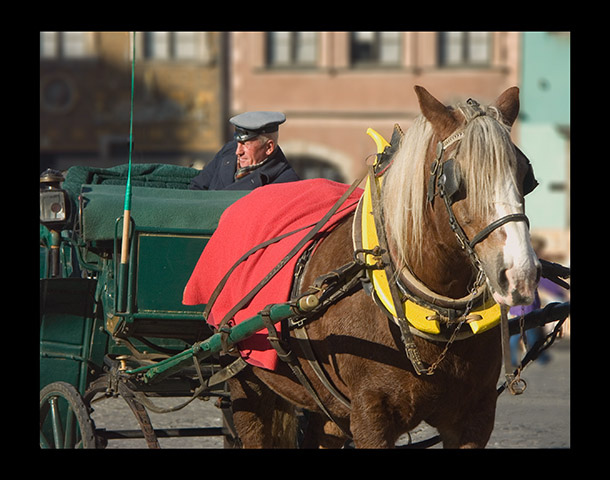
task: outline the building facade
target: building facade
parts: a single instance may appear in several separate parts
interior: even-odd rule
[[[569,258],[569,209],[570,187],[569,177],[570,127],[569,103],[570,81],[569,58],[570,32],[230,32],[229,97],[230,115],[249,110],[280,110],[287,114],[287,122],[281,127],[280,144],[290,160],[304,177],[319,176],[350,182],[364,172],[366,159],[375,152],[375,145],[365,132],[370,126],[389,139],[395,122],[405,130],[420,112],[413,86],[422,85],[446,105],[472,97],[483,103],[492,103],[507,87],[520,86],[521,113],[513,128],[513,138],[531,160],[540,185],[527,199],[527,212],[531,219],[532,232],[547,239],[547,254],[560,262]]]
[[[519,83],[519,48],[520,34],[516,32],[231,32],[230,40],[231,54],[229,72],[230,112],[234,114],[249,110],[281,110],[287,115],[287,123],[281,127],[280,142],[289,159],[307,176],[324,173],[342,181],[350,181],[362,173],[366,159],[374,150],[374,145],[365,132],[370,126],[389,139],[395,122],[405,130],[419,112],[414,86],[422,85],[440,100],[449,103],[475,96],[481,103],[493,101],[503,90]]]

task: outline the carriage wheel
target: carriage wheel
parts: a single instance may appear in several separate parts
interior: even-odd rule
[[[40,392],[40,448],[95,448],[96,444],[94,433],[95,429],[87,408],[81,396],[74,386],[65,382],[54,382],[44,387]]]

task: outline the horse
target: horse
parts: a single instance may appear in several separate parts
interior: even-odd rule
[[[274,371],[250,366],[229,380],[235,429],[244,448],[267,448],[292,444],[279,442],[277,418],[283,412],[290,417],[296,407],[309,412],[307,430],[300,446],[338,448],[350,440],[356,448],[394,448],[398,438],[424,421],[438,430],[444,448],[484,448],[493,430],[497,396],[496,389],[502,363],[500,327],[495,326],[483,332],[449,340],[413,331],[412,340],[422,365],[434,365],[433,371],[418,372],[404,343],[405,332],[364,288],[356,288],[304,326],[312,351],[338,395],[325,387],[312,368],[302,339],[291,332],[287,342],[302,371],[321,400],[317,402],[285,362]],[[519,111],[519,90],[515,86],[504,91],[492,105],[482,106],[473,100],[447,107],[421,86],[414,86],[421,113],[402,137],[385,173],[379,199],[383,215],[383,228],[395,273],[389,281],[408,278],[434,298],[451,299],[474,298],[475,286],[484,291],[483,296],[505,307],[532,302],[542,268],[531,246],[528,220],[524,213],[524,186],[529,164],[511,140],[510,131]],[[347,220],[325,236],[307,262],[299,286],[303,292],[320,276],[354,259],[353,221]],[[432,178],[440,160],[453,159],[453,174],[457,180],[451,200],[441,199]],[[284,421],[284,438],[295,438],[295,424]],[[457,327],[448,322],[446,329]]]

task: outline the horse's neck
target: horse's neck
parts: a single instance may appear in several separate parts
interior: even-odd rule
[[[422,251],[421,260],[413,255],[408,256],[410,271],[427,287],[438,294],[453,298],[460,298],[465,296],[472,284],[474,273],[472,265],[464,251],[460,248],[455,236],[450,229],[448,221],[443,215],[435,220],[429,215],[424,215],[424,245]]]

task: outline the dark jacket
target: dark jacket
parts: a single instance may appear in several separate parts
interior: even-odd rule
[[[283,153],[278,146],[267,162],[263,165],[244,177],[236,181],[234,179],[237,163],[237,157],[235,153],[237,146],[237,142],[233,140],[227,143],[191,182],[190,189],[209,190],[250,190],[267,184],[288,182],[301,180],[288,163]]]

